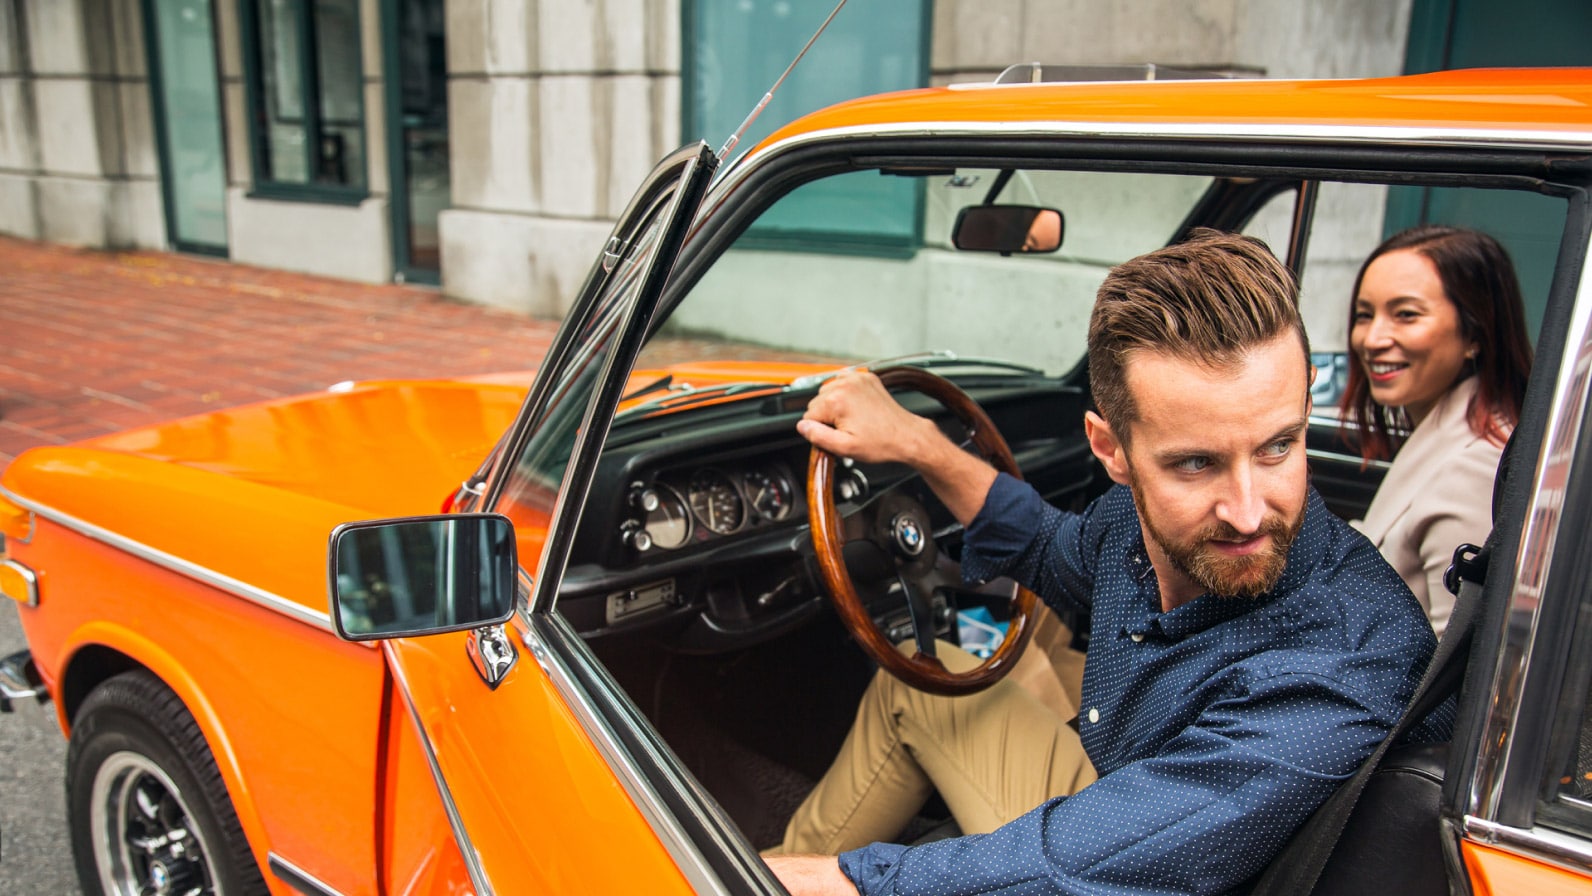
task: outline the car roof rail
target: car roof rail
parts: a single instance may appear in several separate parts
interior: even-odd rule
[[[1218,69],[1179,68],[1151,63],[1137,64],[1102,64],[1096,65],[1046,64],[1035,61],[1010,65],[996,77],[994,84],[1105,81],[1183,80],[1246,78],[1264,77],[1264,71],[1257,69],[1231,68]]]

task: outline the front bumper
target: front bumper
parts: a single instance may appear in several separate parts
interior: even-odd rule
[[[0,660],[0,713],[13,712],[13,701],[32,699],[40,703],[47,702],[49,695],[28,650],[23,650]]]

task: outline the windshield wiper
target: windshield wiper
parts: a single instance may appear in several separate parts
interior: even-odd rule
[[[668,393],[638,405],[622,410],[615,420],[647,415],[662,410],[674,410],[715,399],[730,398],[744,393],[782,390],[787,387],[781,383],[751,381],[723,384],[699,388],[694,388],[688,384],[668,385],[650,387],[636,392],[633,396],[655,391],[655,387],[668,389]]]
[[[952,367],[980,367],[1011,371],[1029,375],[1045,375],[1041,369],[997,359],[977,357],[961,357],[949,350],[939,350],[880,359],[817,374],[812,374],[797,378],[791,382],[789,388],[795,390],[815,387],[843,371],[864,368],[872,370],[895,366],[913,366],[925,369]]]
[[[621,397],[620,402],[626,402],[657,391],[672,388],[673,374],[665,374],[657,379]]]

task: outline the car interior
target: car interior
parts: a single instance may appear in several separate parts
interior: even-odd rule
[[[859,696],[876,669],[829,601],[813,543],[808,491],[809,447],[794,428],[826,371],[848,366],[921,368],[948,380],[975,402],[1003,436],[1022,475],[1058,508],[1080,509],[1111,484],[1083,438],[1081,416],[1090,406],[1083,338],[1094,290],[1111,266],[1206,226],[1257,235],[1301,275],[1301,300],[1316,369],[1308,447],[1313,484],[1336,514],[1362,517],[1387,464],[1363,462],[1335,407],[1346,369],[1347,300],[1361,259],[1394,227],[1403,189],[1428,189],[1426,208],[1464,208],[1489,189],[1396,187],[1364,174],[1336,179],[1264,172],[1065,170],[1028,164],[977,167],[847,170],[798,185],[685,260],[635,370],[660,370],[679,357],[721,358],[747,364],[745,383],[697,386],[686,377],[661,374],[631,393],[608,434],[555,607],[667,747],[757,850],[777,845],[791,812],[828,766],[849,728]],[[867,536],[845,545],[845,564],[874,627],[891,641],[907,640],[925,623],[943,640],[967,644],[1005,623],[1013,602],[1009,582],[971,590],[956,575],[961,528],[910,469],[839,461],[833,476],[834,501],[842,518],[873,518],[885,502],[912,506],[934,541],[937,570],[918,576]],[[1566,203],[1527,193],[1526,214],[1547,214],[1552,246],[1517,241],[1532,332],[1539,321]],[[918,392],[897,395],[957,441],[971,441],[969,421]],[[904,843],[947,833],[945,807],[933,799],[900,838]],[[809,364],[815,373],[792,381],[761,380],[760,364]],[[1087,650],[1088,619],[1068,617],[1075,648]]]

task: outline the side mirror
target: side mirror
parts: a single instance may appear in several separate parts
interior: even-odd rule
[[[333,622],[340,637],[355,641],[433,634],[504,623],[514,612],[518,586],[517,554],[512,522],[498,514],[454,514],[446,515],[345,523],[334,529],[329,540],[329,580]]]
[[[1017,205],[977,205],[961,208],[953,227],[952,244],[960,250],[998,252],[1004,255],[1054,252],[1061,247],[1064,230],[1064,217],[1058,209]]]

